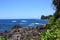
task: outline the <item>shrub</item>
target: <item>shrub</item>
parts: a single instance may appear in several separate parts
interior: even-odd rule
[[[50,25],[50,29],[46,29],[48,30],[45,32],[41,32],[41,35],[40,33],[41,37],[41,40],[60,40],[60,18],[57,19],[56,22],[53,22],[54,17],[53,19],[52,17],[52,19],[50,19],[48,24]],[[54,23],[54,24],[53,25],[53,23]]]
[[[7,40],[6,36],[0,36],[0,40]]]

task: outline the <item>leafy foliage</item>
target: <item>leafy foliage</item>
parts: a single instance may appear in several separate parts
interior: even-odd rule
[[[53,17],[50,18],[48,22],[48,24],[50,28],[49,29],[48,28],[46,32],[42,33],[41,34],[41,40],[60,40],[60,0],[53,0],[53,3],[56,8],[56,12],[54,13]]]
[[[0,40],[7,40],[6,36],[0,36]]]
[[[55,20],[56,22],[56,19],[60,18],[60,0],[53,0],[53,3],[56,8],[56,12],[54,14]]]
[[[56,20],[56,23],[55,21],[53,25],[53,18],[54,20],[53,16],[49,21],[50,22],[49,26],[50,24],[50,29],[49,29],[45,32],[43,34],[43,32],[39,35],[41,35],[41,40],[60,40],[60,18]]]
[[[53,3],[56,8],[56,9],[60,9],[60,0],[53,0]]]
[[[46,16],[42,15],[41,18],[42,19],[50,19],[48,18],[52,17],[52,15]]]

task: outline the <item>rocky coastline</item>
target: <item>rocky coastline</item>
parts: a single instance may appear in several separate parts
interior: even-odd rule
[[[40,32],[44,32],[48,29],[47,25],[45,28],[44,26],[40,27],[38,26],[34,28],[22,28],[21,26],[15,25],[11,30],[7,30],[2,34],[5,35],[6,35],[7,40],[40,40]]]

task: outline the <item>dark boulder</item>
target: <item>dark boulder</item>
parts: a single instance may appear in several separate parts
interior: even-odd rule
[[[12,29],[15,29],[22,28],[22,27],[18,25],[14,25],[16,26],[12,27]]]

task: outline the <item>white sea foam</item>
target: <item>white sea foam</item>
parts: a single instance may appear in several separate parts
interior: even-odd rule
[[[41,23],[34,23],[38,25],[39,24]]]
[[[21,22],[28,22],[25,20],[21,20]]]
[[[14,21],[11,22],[18,22],[14,20]]]
[[[27,26],[34,26],[36,24],[32,23]]]
[[[27,26],[33,26],[41,24],[39,23],[32,23]]]

